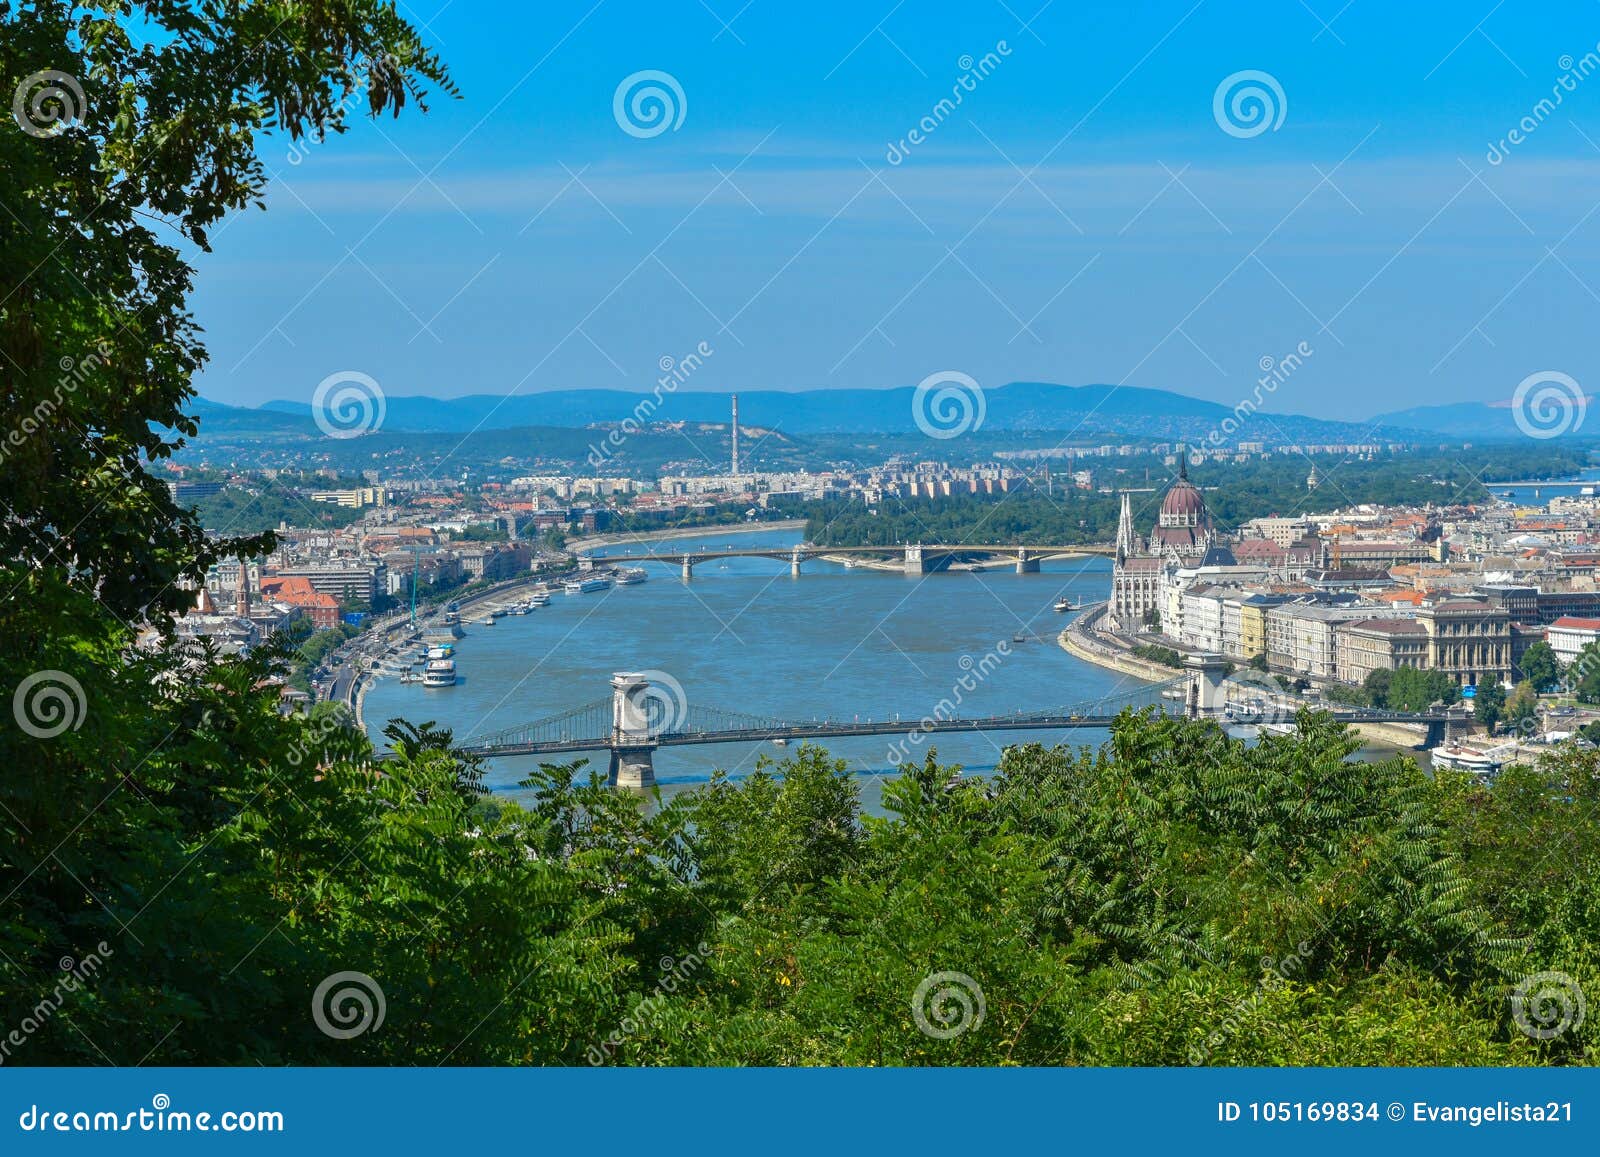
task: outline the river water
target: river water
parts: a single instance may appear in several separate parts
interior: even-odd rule
[[[1061,594],[1078,603],[1107,597],[1111,563],[1099,558],[1044,562],[1040,573],[1021,575],[1001,560],[985,573],[952,572],[915,577],[811,560],[794,579],[785,560],[735,558],[701,563],[685,585],[675,563],[647,563],[648,581],[585,595],[554,594],[550,606],[484,626],[467,623],[457,647],[458,684],[434,689],[384,678],[367,695],[364,715],[375,734],[389,717],[437,721],[465,740],[610,698],[609,677],[617,671],[659,671],[677,681],[689,706],[791,720],[922,718],[958,695],[962,717],[1046,709],[1128,694],[1153,702],[1149,684],[1080,661],[1055,641],[1070,616],[1051,609]],[[1099,744],[1107,737],[1102,730],[944,734],[913,747],[892,736],[829,741],[831,753],[868,778],[893,772],[895,747],[919,762],[934,744],[940,760],[980,772],[994,769],[1002,745],[1027,741]],[[761,756],[782,757],[787,751],[767,743],[657,749],[654,768],[665,794],[706,780],[715,767],[746,775]],[[674,539],[665,549],[790,547],[801,539],[798,529],[729,534],[708,529],[702,537]],[[528,757],[491,760],[487,782],[497,791],[510,791],[540,759]],[[869,778],[862,793],[870,807],[878,783]],[[606,752],[589,757],[603,772]]]

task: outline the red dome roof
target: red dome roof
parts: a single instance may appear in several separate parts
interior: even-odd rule
[[[1185,478],[1180,478],[1167,492],[1162,502],[1161,513],[1165,515],[1191,516],[1202,515],[1205,511],[1204,501],[1198,489]]]

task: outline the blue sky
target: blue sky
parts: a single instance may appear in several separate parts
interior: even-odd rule
[[[896,386],[955,369],[990,387],[1015,379],[1160,387],[1231,404],[1252,392],[1262,362],[1306,344],[1314,351],[1267,408],[1354,420],[1415,404],[1504,400],[1527,374],[1559,369],[1592,390],[1600,378],[1600,67],[1600,4],[1379,4],[1372,0],[1073,4],[1035,0],[787,4],[773,0],[496,4],[483,0],[408,0],[400,5],[449,62],[463,98],[377,124],[357,116],[346,134],[319,145],[267,139],[268,209],[231,219],[203,258],[195,308],[213,353],[200,392],[236,405],[309,396],[334,371],[370,373],[390,395],[650,387],[660,361],[708,344],[715,352],[686,388],[750,390]],[[681,125],[652,137],[626,133],[612,112],[619,83],[643,69],[669,73],[683,93]],[[1217,120],[1213,97],[1227,76],[1266,72],[1282,94],[1277,128]],[[937,126],[893,164],[887,153],[928,115]],[[967,75],[959,108],[934,111]],[[1536,126],[1515,144],[1507,136],[1525,117]]]

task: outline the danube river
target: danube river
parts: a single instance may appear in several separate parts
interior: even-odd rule
[[[374,734],[389,717],[438,721],[464,740],[608,698],[612,672],[661,671],[677,681],[688,704],[793,720],[921,718],[959,694],[961,716],[1051,708],[1144,689],[1150,685],[1076,660],[1054,641],[1070,616],[1051,609],[1062,594],[1075,604],[1107,597],[1111,563],[1103,558],[1045,561],[1039,574],[1018,575],[1008,562],[982,573],[953,572],[916,577],[810,560],[795,579],[784,560],[738,558],[699,564],[691,584],[682,583],[676,564],[648,563],[649,581],[584,595],[553,594],[550,606],[484,626],[467,623],[457,647],[458,684],[434,689],[384,678],[367,694],[364,715]],[[1100,743],[1105,732],[946,734],[914,748],[891,736],[833,741],[828,749],[866,776],[893,770],[891,748],[898,744],[918,759],[936,741],[939,758],[980,772],[995,767],[1002,744],[1030,741]],[[786,750],[767,744],[663,748],[655,753],[656,774],[665,792],[707,779],[714,768],[747,774],[762,754],[782,758]],[[661,549],[789,547],[800,541],[798,529],[732,534],[710,530]],[[491,760],[487,781],[497,790],[511,790],[539,760],[531,757]],[[604,771],[605,752],[589,757]]]

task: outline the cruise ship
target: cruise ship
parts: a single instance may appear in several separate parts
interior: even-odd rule
[[[536,590],[530,595],[527,605],[531,608],[539,608],[549,606],[551,601],[549,593],[544,590]]]
[[[456,684],[456,671],[455,660],[448,658],[430,659],[424,670],[422,682],[425,687],[437,687],[450,686]]]
[[[634,585],[646,581],[647,573],[643,568],[626,567],[617,569],[615,577],[616,585]]]
[[[1454,771],[1473,771],[1481,776],[1493,775],[1513,759],[1517,750],[1517,743],[1503,743],[1498,746],[1473,747],[1463,743],[1450,743],[1429,752],[1430,761],[1436,768],[1449,768]]]
[[[563,587],[565,594],[570,595],[589,593],[607,589],[610,585],[609,580],[603,577],[593,577],[580,580],[568,580]]]

